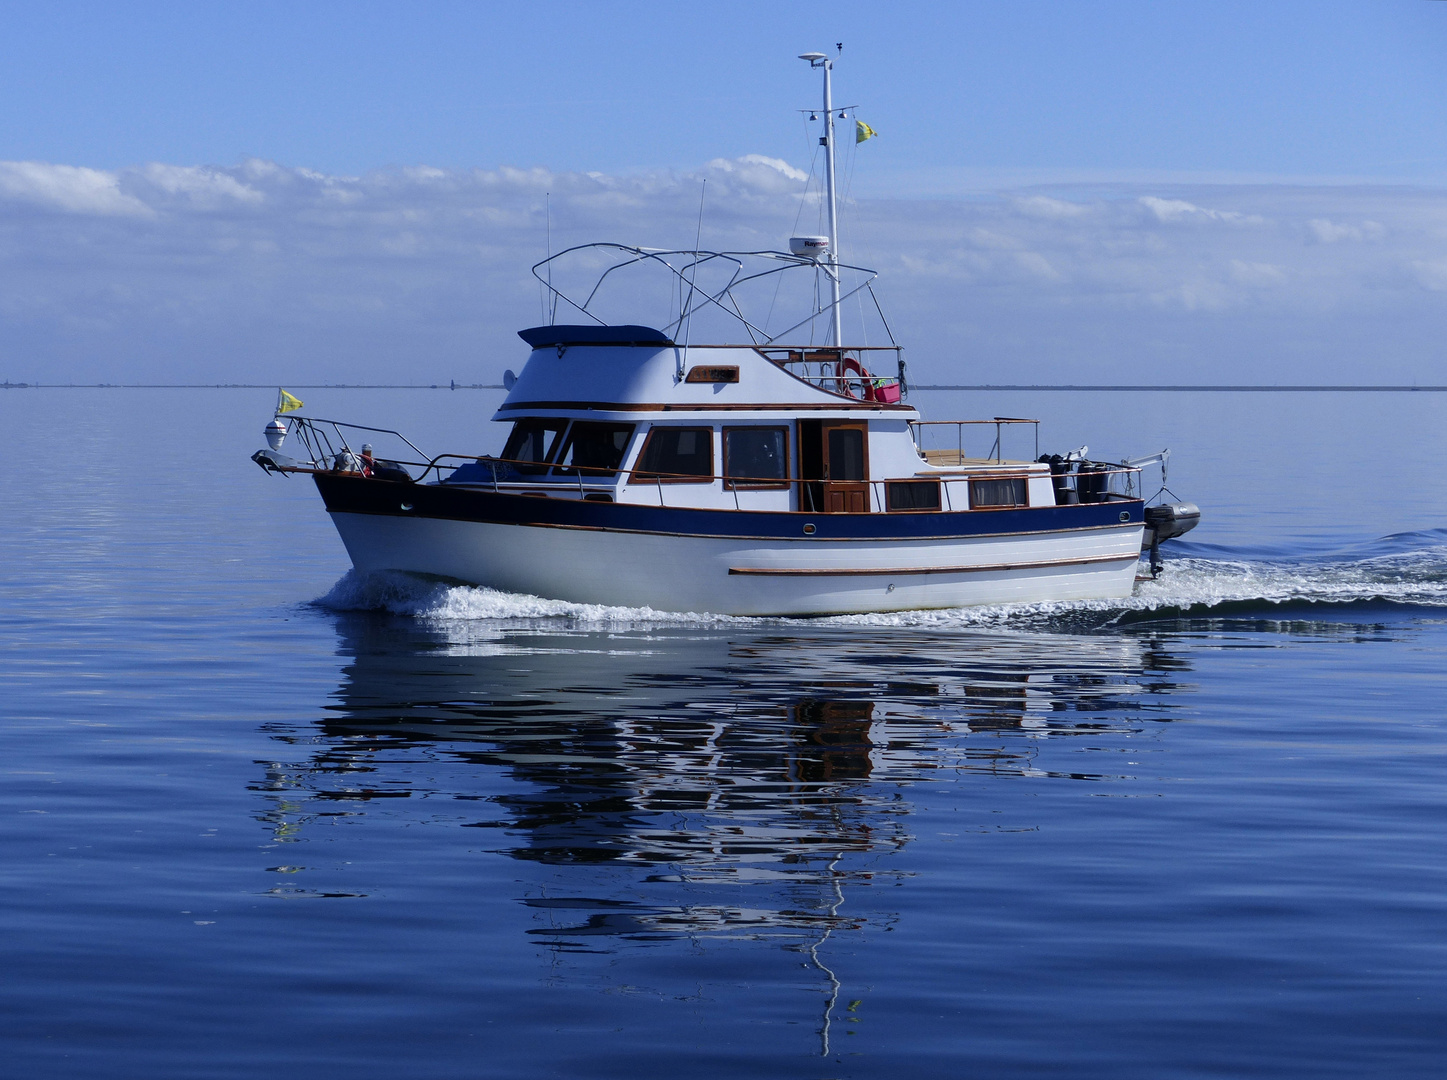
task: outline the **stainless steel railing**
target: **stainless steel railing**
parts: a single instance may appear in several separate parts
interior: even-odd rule
[[[448,453],[430,457],[395,430],[314,417],[292,417],[287,437],[296,439],[310,456],[302,461],[273,455],[259,463],[273,472],[361,472],[361,458],[347,432],[394,437],[416,455],[415,460],[387,454],[376,455],[375,463],[405,471],[408,481],[421,484],[434,474],[439,482],[462,465],[474,464],[487,470],[487,480],[480,482],[495,492],[524,488],[576,492],[581,499],[604,494],[614,497],[629,489],[650,488],[661,508],[671,505],[665,491],[677,485],[692,487],[721,484],[733,497],[734,509],[744,509],[739,492],[798,488],[798,503],[822,513],[822,492],[832,480],[665,472],[646,470],[566,465],[554,462]],[[966,468],[971,461],[989,461],[996,466],[987,477],[963,475],[919,476],[854,481],[869,487],[871,511],[884,511],[887,506],[887,483],[937,480],[941,486],[941,510],[953,511],[956,494],[964,494],[962,509],[971,508],[968,485],[975,480],[1004,478],[998,467],[1008,464],[999,451],[1003,429],[1008,425],[1035,424],[1038,451],[1038,420],[999,417],[981,421],[914,421],[910,427],[957,428],[956,467]],[[1062,472],[1050,473],[1058,504],[1068,501],[1091,502],[1141,498],[1140,467],[1073,459]],[[989,457],[965,458],[963,429],[972,426],[994,426],[996,430]],[[675,498],[671,504],[677,509],[698,504]],[[1043,479],[1037,472],[1019,476]]]

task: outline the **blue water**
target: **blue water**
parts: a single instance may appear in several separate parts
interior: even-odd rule
[[[7,445],[0,555],[0,1047],[7,1075],[30,1077],[829,1077],[1423,1077],[1440,1075],[1447,1041],[1447,497],[1444,395],[1056,394],[920,395],[933,415],[1041,415],[1043,447],[1121,457],[1172,447],[1171,490],[1203,506],[1205,522],[1131,601],[802,621],[726,619],[576,605],[392,579],[357,581],[309,483],[265,476],[249,462],[272,398],[245,391],[24,390],[0,394]],[[496,450],[479,428],[497,397],[481,392],[311,391],[307,411],[403,428],[431,452]]]

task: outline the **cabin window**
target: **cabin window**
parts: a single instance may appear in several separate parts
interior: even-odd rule
[[[1022,477],[970,480],[970,496],[971,506],[975,509],[997,507],[1027,506],[1026,480],[1023,476]]]
[[[710,482],[713,476],[713,430],[709,428],[654,427],[649,433],[635,468],[632,480],[657,480],[663,482]]]
[[[501,455],[505,461],[516,463],[523,462],[545,463],[551,460],[561,435],[567,424],[566,420],[529,418],[516,421]],[[546,465],[513,464],[513,468],[519,473],[534,474],[546,472]]]
[[[941,507],[940,485],[938,481],[930,480],[921,481],[894,481],[886,483],[887,505],[889,511],[938,511]]]
[[[756,487],[788,487],[788,440],[787,429],[783,427],[735,427],[723,429],[724,455],[724,472],[726,486],[733,488]]]
[[[636,425],[595,422],[574,422],[561,451],[557,456],[559,464],[554,470],[555,474],[574,475],[580,472],[586,476],[611,476],[617,472]]]

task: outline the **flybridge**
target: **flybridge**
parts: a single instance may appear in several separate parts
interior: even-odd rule
[[[670,250],[601,242],[575,246],[536,264],[532,272],[551,296],[550,314],[571,310],[592,323],[561,323],[522,330],[518,335],[534,348],[589,346],[642,346],[679,349],[677,378],[683,380],[689,368],[688,352],[703,349],[752,349],[817,388],[871,402],[898,403],[907,390],[904,358],[872,287],[877,271],[827,259],[819,246],[801,246],[801,252]],[[634,314],[651,298],[671,318],[659,328],[630,322],[614,324],[607,319],[610,303]],[[836,345],[841,305],[856,299],[860,343]],[[576,274],[582,284],[564,284]]]

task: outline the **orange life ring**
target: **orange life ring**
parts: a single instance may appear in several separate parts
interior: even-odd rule
[[[863,400],[876,401],[872,375],[853,357],[843,356],[836,365],[836,383],[838,391],[842,395],[857,399],[861,396],[854,390],[854,381],[847,376],[850,370],[857,375],[863,390]]]

